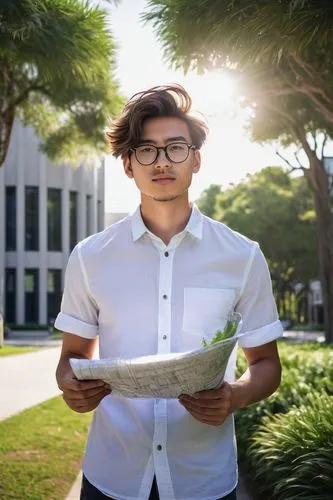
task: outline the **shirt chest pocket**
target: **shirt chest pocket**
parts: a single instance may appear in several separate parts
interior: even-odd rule
[[[184,288],[184,301],[183,324],[183,330],[194,333],[204,334],[207,339],[213,337],[216,330],[224,327],[227,314],[233,310],[236,295],[235,290],[229,289],[203,288]]]

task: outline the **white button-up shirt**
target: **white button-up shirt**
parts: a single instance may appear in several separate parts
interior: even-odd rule
[[[55,325],[58,329],[91,339],[99,335],[99,358],[116,357],[128,358],[151,354],[188,351],[202,346],[202,338],[210,339],[217,329],[224,326],[226,315],[233,309],[242,314],[244,335],[238,343],[244,347],[259,346],[280,337],[282,332],[273,295],[268,267],[258,244],[235,232],[223,224],[206,217],[193,205],[191,216],[185,229],[171,239],[168,245],[149,231],[143,222],[139,208],[130,216],[79,243],[72,252],[67,266],[62,304]],[[233,417],[229,416],[222,426],[212,426],[196,421],[176,399],[132,399],[111,395],[102,400],[95,412],[88,439],[82,470],[90,482],[106,495],[119,500],[147,500],[155,473],[161,500],[215,500],[226,495],[237,486],[237,464]],[[234,381],[235,351],[230,359],[225,380]]]

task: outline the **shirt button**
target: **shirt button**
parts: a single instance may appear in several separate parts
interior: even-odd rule
[[[162,446],[160,444],[158,445],[157,446],[157,450],[160,450],[158,451],[162,450]]]
[[[167,251],[166,250],[164,254],[166,258],[167,257],[169,256],[169,252]]]
[[[162,337],[164,340],[167,339],[167,335],[163,335],[163,337]]]
[[[168,297],[165,293],[163,296],[163,299],[167,299]]]

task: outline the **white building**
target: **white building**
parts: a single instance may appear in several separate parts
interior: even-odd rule
[[[4,167],[0,169],[0,276],[4,276],[4,300],[3,309],[6,322],[10,324],[47,324],[59,311],[65,270],[70,251],[79,240],[104,228],[104,164],[97,168],[82,166],[76,169],[68,165],[53,165],[38,149],[39,140],[32,129],[23,127],[19,122],[15,122],[8,153]]]
[[[104,221],[105,223],[105,227],[107,227],[119,221],[129,215],[127,212],[108,212],[110,213],[105,213]]]

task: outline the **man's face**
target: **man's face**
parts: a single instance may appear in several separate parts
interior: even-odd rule
[[[160,150],[157,159],[150,165],[141,165],[133,152],[129,157],[124,160],[124,168],[128,177],[133,178],[143,197],[147,197],[156,201],[167,202],[186,196],[189,187],[191,183],[193,173],[199,172],[200,164],[200,152],[191,149],[186,160],[179,163],[172,162],[166,156],[164,151]],[[185,122],[178,118],[172,117],[161,117],[147,120],[144,124],[141,141],[141,145],[150,146],[164,147],[172,143],[181,143],[192,144],[192,142],[188,128]],[[175,145],[175,150],[179,147]]]

